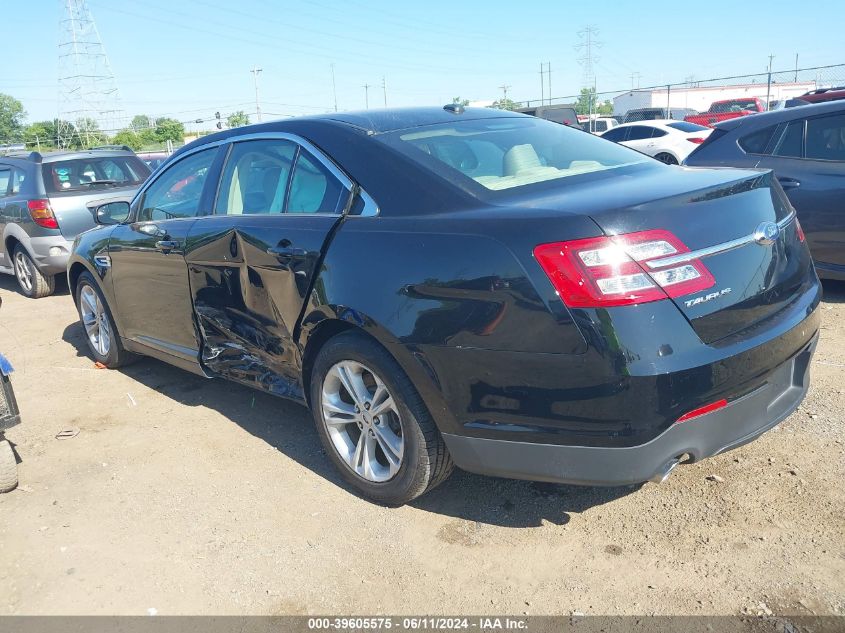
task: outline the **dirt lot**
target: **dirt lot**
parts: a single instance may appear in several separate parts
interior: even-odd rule
[[[202,379],[149,359],[120,371],[96,370],[88,356],[73,304],[66,292],[35,302],[16,294],[11,277],[0,277],[0,348],[17,367],[13,379],[25,422],[8,433],[21,457],[19,489],[0,498],[0,614],[158,614],[409,613],[709,613],[845,614],[845,285],[827,285],[821,342],[813,366],[813,387],[803,406],[782,425],[750,445],[708,461],[679,468],[665,484],[621,489],[592,489],[491,479],[458,472],[442,487],[412,505],[398,509],[379,508],[350,494],[327,464],[305,408],[236,385]],[[73,439],[58,440],[53,436],[68,426],[81,429]]]

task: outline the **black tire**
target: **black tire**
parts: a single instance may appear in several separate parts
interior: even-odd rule
[[[122,345],[111,311],[94,277],[87,271],[81,274],[77,281],[75,292],[75,300],[86,342],[91,353],[95,360],[110,368],[116,368],[127,364],[135,360],[135,356],[125,350]],[[82,295],[87,287],[94,291],[104,310],[104,317],[107,321],[108,337],[108,346],[107,353],[103,354],[94,344],[85,327],[85,321],[83,315]]]
[[[41,298],[53,294],[55,287],[55,277],[42,274],[29,254],[22,245],[17,245],[13,254],[13,264],[16,280],[21,291],[24,295],[30,298]],[[26,274],[28,270],[27,281],[23,281],[22,276]],[[25,271],[19,270],[19,266],[25,267]]]
[[[5,493],[14,489],[18,484],[17,462],[11,444],[0,435],[0,493]]]
[[[385,349],[362,334],[355,332],[345,332],[329,340],[320,351],[315,361],[310,384],[311,408],[318,434],[327,455],[346,481],[363,496],[376,502],[392,506],[403,505],[422,495],[447,479],[454,467],[440,432],[415,387],[396,361]],[[377,483],[367,480],[360,476],[343,460],[329,437],[323,417],[322,406],[323,382],[330,369],[340,361],[355,361],[372,369],[386,385],[397,407],[405,446],[401,464],[397,473],[389,480]]]
[[[659,153],[654,157],[665,164],[672,165],[677,165],[679,164],[673,155],[663,152],[665,153]]]

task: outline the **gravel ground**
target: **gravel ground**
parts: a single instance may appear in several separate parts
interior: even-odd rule
[[[84,336],[68,293],[32,302],[15,293],[11,277],[0,277],[0,348],[15,365],[14,386],[25,421],[7,434],[21,457],[19,489],[0,497],[0,614],[115,614],[492,613],[533,614],[845,614],[845,379],[845,285],[827,284],[821,340],[812,370],[812,388],[802,407],[780,426],[749,445],[708,461],[678,468],[664,485],[595,489],[493,479],[457,472],[445,485],[411,505],[394,510],[375,506],[351,494],[331,469],[304,408],[234,384],[206,380],[149,359],[119,371],[95,369],[85,350]],[[72,439],[56,440],[56,434],[72,426],[80,430]]]

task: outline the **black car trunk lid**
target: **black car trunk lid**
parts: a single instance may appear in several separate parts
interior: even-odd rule
[[[710,344],[749,328],[784,309],[800,295],[806,284],[812,282],[810,254],[799,235],[793,209],[771,172],[725,172],[725,180],[702,189],[668,195],[629,207],[602,211],[592,209],[590,216],[608,236],[660,229],[671,232],[692,251],[641,263],[647,273],[690,262],[701,262],[713,277],[714,283],[707,288],[671,299],[688,320],[703,342]]]

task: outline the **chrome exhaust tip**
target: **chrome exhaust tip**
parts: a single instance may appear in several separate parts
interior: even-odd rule
[[[665,482],[671,473],[678,465],[681,459],[675,458],[665,463],[648,481],[659,484]]]

